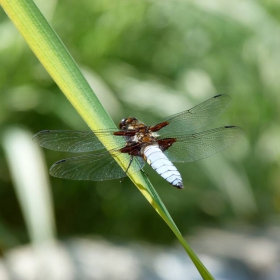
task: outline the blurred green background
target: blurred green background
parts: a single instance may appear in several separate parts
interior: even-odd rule
[[[232,98],[232,105],[227,111],[212,127],[231,124],[241,126],[246,132],[246,137],[218,155],[199,162],[177,165],[183,177],[185,189],[180,191],[172,187],[149,167],[144,168],[183,235],[188,234],[195,228],[208,226],[222,228],[251,225],[259,227],[279,223],[280,201],[280,174],[279,169],[280,147],[280,93],[280,2],[275,0],[265,1],[201,1],[157,1],[103,0],[57,1],[53,0],[36,2],[82,70],[97,95],[116,123],[126,116],[135,116],[149,125],[168,115],[185,110],[217,94],[229,94]],[[80,182],[50,178],[58,238],[65,238],[81,235],[101,235],[107,239],[123,241],[141,240],[170,245],[176,240],[173,234],[130,181]],[[86,125],[35,57],[4,12],[0,8],[0,135],[8,128],[16,126],[28,129],[32,134],[45,129],[88,130]],[[2,147],[0,148],[0,247],[2,251],[27,242],[29,238]],[[70,155],[46,150],[44,152],[48,168],[56,161]]]

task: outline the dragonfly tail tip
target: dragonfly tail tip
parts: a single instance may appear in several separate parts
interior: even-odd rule
[[[184,187],[182,183],[183,182],[179,182],[175,185],[172,185],[175,187],[179,189],[184,189]]]

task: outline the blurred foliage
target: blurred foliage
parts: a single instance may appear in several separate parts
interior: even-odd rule
[[[185,188],[182,192],[170,186],[149,167],[145,169],[182,233],[187,234],[194,226],[209,225],[223,227],[234,224],[260,224],[278,220],[280,209],[279,161],[280,155],[280,97],[279,93],[280,85],[280,5],[278,1],[194,1],[172,0],[156,1],[103,0],[57,1],[38,2],[39,6],[83,71],[98,96],[117,124],[123,117],[134,116],[149,124],[171,114],[185,110],[217,94],[223,93],[231,96],[233,100],[231,107],[213,127],[228,124],[238,125],[246,130],[246,138],[222,153],[197,163],[178,165],[185,183]],[[149,240],[168,243],[173,242],[174,236],[127,178],[122,184],[117,181],[99,182],[78,182],[51,178],[52,189],[59,237],[87,234],[99,234],[108,238]],[[35,133],[44,129],[62,129],[87,130],[86,125],[64,97],[15,29],[4,12],[0,9],[0,132],[12,125],[23,126]],[[0,248],[8,248],[28,240],[26,230],[5,159],[0,149]],[[53,162],[69,155],[45,150],[45,155],[49,167]]]

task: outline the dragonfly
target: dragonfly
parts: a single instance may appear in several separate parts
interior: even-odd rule
[[[206,127],[223,113],[229,106],[231,99],[228,95],[220,94],[209,99],[188,110],[170,116],[154,124],[149,126],[133,117],[122,119],[119,124],[119,130],[114,127],[106,130],[86,131],[56,130],[43,130],[34,135],[33,140],[41,146],[48,149],[59,151],[77,153],[91,153],[60,160],[53,164],[50,169],[50,174],[55,177],[74,180],[86,180],[99,181],[123,178],[130,172],[136,172],[142,170],[146,162],[162,177],[173,186],[179,189],[184,189],[182,176],[172,162],[182,163],[191,162],[206,158],[232,145],[244,135],[244,130],[237,126],[229,125],[200,132],[196,132],[201,128]],[[128,165],[124,169],[117,163],[116,158],[122,154]],[[108,150],[104,147],[109,145],[115,148]],[[103,140],[103,145],[99,139],[101,135]]]

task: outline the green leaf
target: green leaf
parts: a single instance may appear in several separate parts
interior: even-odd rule
[[[113,122],[90,87],[73,59],[57,35],[36,6],[32,0],[0,0],[2,7],[18,29],[37,57],[65,95],[85,121],[92,130],[104,129],[115,127]],[[132,181],[171,229],[183,246],[204,279],[214,279],[198,258],[184,239],[154,188],[146,176],[140,172],[127,174]],[[123,168],[128,164],[121,155],[116,159]],[[105,138],[101,134],[100,139],[107,149],[111,148]]]

